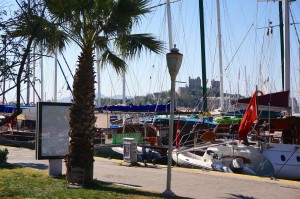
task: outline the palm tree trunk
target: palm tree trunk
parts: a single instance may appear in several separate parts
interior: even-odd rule
[[[94,144],[93,146],[94,133],[93,129],[96,119],[94,113],[95,107],[94,102],[95,96],[94,81],[95,75],[93,66],[94,60],[93,49],[83,49],[81,55],[79,56],[78,67],[76,73],[74,77],[73,88],[73,97],[72,104],[70,110],[70,127],[69,134],[70,140],[68,153],[66,157],[67,177],[68,182],[72,179],[71,172],[71,167],[79,167],[85,170],[84,182],[89,182],[93,180]]]

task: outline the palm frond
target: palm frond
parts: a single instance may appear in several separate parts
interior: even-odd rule
[[[109,41],[107,37],[101,36],[96,35],[95,38],[95,45],[94,47],[100,50],[101,51],[102,51],[106,50],[109,44]]]
[[[139,56],[143,49],[153,52],[158,53],[163,53],[165,49],[162,42],[158,40],[157,40],[149,34],[134,34],[130,35],[124,35],[120,37],[116,40],[117,45],[121,50],[123,56],[132,58],[133,56],[137,54]]]
[[[100,63],[102,68],[106,66],[108,64],[112,65],[114,69],[115,69],[118,74],[120,74],[127,71],[126,70],[127,65],[123,60],[113,53],[108,49],[107,49],[102,53]]]
[[[113,36],[117,35],[126,34],[130,34],[131,31],[134,24],[138,24],[140,22],[141,18],[141,17],[150,12],[149,6],[148,5],[150,1],[148,0],[120,0],[115,2],[111,9],[111,13],[107,16],[105,20],[105,24],[103,27],[105,34]]]
[[[28,7],[26,11],[22,12],[16,16],[16,18],[10,22],[11,27],[10,38],[28,38],[34,35],[34,44],[41,43],[46,44],[48,52],[52,52],[57,47],[60,51],[64,49],[66,44],[70,42],[70,40],[64,31],[60,30],[56,24],[45,16],[44,13],[40,13],[37,9],[36,4],[35,7],[30,8]]]

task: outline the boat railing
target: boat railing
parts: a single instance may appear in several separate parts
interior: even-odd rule
[[[232,143],[232,140],[224,141],[226,140],[219,140],[217,141],[201,143],[197,145],[194,145],[190,147],[184,147],[177,151],[183,153],[184,152],[200,150],[204,150],[208,148],[209,147],[224,145]]]
[[[186,134],[181,137],[180,142],[180,147],[185,148],[189,148],[200,145],[204,143],[202,139],[201,140],[201,136],[205,133],[202,133],[198,131],[191,131],[191,132]]]

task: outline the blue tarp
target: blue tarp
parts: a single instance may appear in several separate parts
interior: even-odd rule
[[[16,108],[16,106],[14,105],[0,105],[0,112],[12,113]],[[30,109],[34,108],[35,110],[36,106],[20,106],[21,109]]]
[[[111,111],[128,112],[170,112],[170,103],[169,103],[165,105],[159,105],[155,104],[151,105],[135,105],[131,104],[128,106],[104,106],[96,108],[97,110],[102,111]],[[174,111],[176,111],[176,108],[174,108]]]
[[[180,118],[180,123],[183,127],[185,125],[192,124],[190,125],[198,124],[202,123],[208,126],[209,127],[213,128],[217,126],[217,123],[213,121],[213,117],[211,116],[203,116],[203,119],[191,118]],[[156,118],[155,119],[153,122],[155,124],[169,124],[169,119],[171,118],[158,118],[160,117]],[[178,119],[174,119],[174,125],[177,125]]]

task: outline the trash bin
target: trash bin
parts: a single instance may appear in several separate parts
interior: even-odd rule
[[[123,144],[124,154],[123,159],[125,162],[136,163],[137,161],[137,143],[135,138],[123,138]]]

